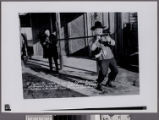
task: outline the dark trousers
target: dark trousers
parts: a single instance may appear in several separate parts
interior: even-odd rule
[[[115,59],[113,58],[111,59],[100,60],[98,61],[99,71],[98,77],[97,81],[99,85],[102,81],[103,83],[103,81],[106,76],[108,72],[108,68],[110,68],[111,71],[110,72],[108,76],[108,80],[107,83],[111,83],[109,82],[114,81],[118,73],[117,65]]]
[[[52,58],[54,59],[55,67],[56,67],[56,71],[60,70],[58,68],[58,60],[57,62],[58,59],[56,57],[50,57],[48,58],[50,70],[52,70]]]

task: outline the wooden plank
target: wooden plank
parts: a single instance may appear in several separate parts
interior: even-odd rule
[[[60,17],[60,13],[56,13],[56,25],[57,35],[57,39],[60,39],[61,37],[61,24]],[[59,40],[60,53],[60,69],[62,69],[63,65],[62,54],[61,49],[61,45]]]

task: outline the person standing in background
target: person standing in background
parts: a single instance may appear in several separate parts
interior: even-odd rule
[[[44,58],[48,58],[49,63],[50,71],[52,71],[52,59],[54,59],[54,61],[56,68],[56,70],[57,74],[59,70],[58,65],[58,57],[57,44],[57,40],[56,35],[52,33],[51,35],[50,32],[47,28],[44,32],[45,33],[40,33],[43,35],[40,35],[40,41],[43,48],[43,56]]]

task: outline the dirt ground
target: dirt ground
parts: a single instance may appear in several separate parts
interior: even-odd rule
[[[52,98],[71,97],[75,97],[96,96],[117,95],[126,95],[139,94],[139,73],[132,72],[122,68],[118,67],[119,71],[119,75],[118,73],[116,80],[112,84],[116,86],[115,88],[107,87],[104,86],[107,80],[107,78],[103,81],[102,86],[102,90],[100,91],[96,89],[97,81],[96,83],[97,76],[97,72],[79,70],[75,70],[71,68],[65,67],[57,74],[54,72],[50,72],[48,68],[48,63],[35,60],[29,60],[26,65],[22,64],[22,69],[23,75],[22,73],[23,81],[23,86],[24,98],[26,99],[47,98]]]

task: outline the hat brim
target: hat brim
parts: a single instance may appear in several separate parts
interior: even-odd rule
[[[92,29],[90,30],[95,30],[97,28],[102,28],[102,29],[106,27],[104,26],[97,26],[99,27],[94,26],[90,28]]]

